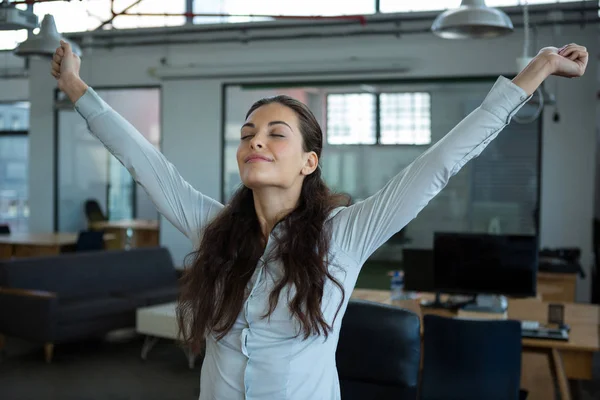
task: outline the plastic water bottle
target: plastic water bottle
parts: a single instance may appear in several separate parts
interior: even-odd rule
[[[404,295],[404,277],[402,271],[394,271],[391,280],[391,296],[392,300],[403,300],[405,296]]]

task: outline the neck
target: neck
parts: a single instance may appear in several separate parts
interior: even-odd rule
[[[276,224],[289,213],[294,210],[298,203],[302,186],[301,184],[297,187],[286,189],[272,187],[257,189],[253,190],[254,203],[257,216],[265,242]]]

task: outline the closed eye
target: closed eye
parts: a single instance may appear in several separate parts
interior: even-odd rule
[[[286,137],[284,135],[276,134],[271,134],[271,136],[276,137]]]
[[[246,136],[242,136],[241,138],[242,142],[244,140],[246,140],[252,137],[252,135],[244,135]]]

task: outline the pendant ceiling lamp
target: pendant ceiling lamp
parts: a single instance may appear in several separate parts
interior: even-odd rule
[[[438,16],[433,23],[431,28],[432,32],[440,37],[448,39],[489,38],[498,37],[512,32],[514,28],[512,22],[507,14],[500,10],[495,8],[487,7],[484,0],[463,0],[459,8],[445,11]]]
[[[35,35],[32,35],[23,42],[18,45],[14,51],[16,55],[25,57],[33,55],[47,57],[52,57],[57,47],[61,46],[59,41],[63,40],[71,44],[73,53],[81,56],[81,50],[79,46],[61,36],[57,30],[53,16],[47,13],[44,17],[41,23],[39,33]]]

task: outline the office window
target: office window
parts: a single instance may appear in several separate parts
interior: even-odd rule
[[[28,204],[28,136],[20,134],[19,135],[0,132],[0,224],[8,224],[12,232],[27,232],[29,211]]]
[[[461,0],[431,0],[420,2],[416,2],[392,0],[380,0],[380,8],[381,12],[389,13],[402,12],[429,11],[443,10],[447,9],[458,8],[461,4]],[[505,7],[518,6],[524,4],[524,0],[486,0],[486,5],[490,7]],[[528,0],[528,5],[563,3],[582,1],[580,0]]]
[[[60,110],[58,114],[58,157],[57,184],[58,206],[57,223],[59,232],[74,232],[86,228],[87,224],[83,208],[88,199],[96,200],[104,214],[111,220],[134,219],[158,220],[156,208],[152,203],[144,189],[136,183],[123,165],[109,153],[101,142],[89,132],[85,121],[71,108]],[[96,88],[98,95],[129,122],[154,146],[159,147],[160,141],[160,89],[156,88],[106,89]]]
[[[376,104],[376,99],[375,95],[367,93],[346,93],[342,94],[331,94],[327,95],[327,126],[326,135],[328,144],[376,144],[376,126],[375,122]]]
[[[380,144],[411,145],[423,145],[431,143],[431,102],[429,93],[382,93],[380,96]]]
[[[0,224],[8,224],[12,232],[26,232],[28,228],[29,207],[28,202],[28,138],[26,132],[29,127],[29,102],[12,102],[10,103],[0,103]]]
[[[327,114],[326,136],[328,144],[335,145],[361,144],[366,145],[380,144],[385,145],[425,145],[431,143],[431,101],[429,93],[423,92],[387,93],[380,94],[366,93],[354,93],[328,94],[326,102]]]
[[[194,13],[213,13],[234,14],[239,16],[227,17],[194,17],[194,24],[211,23],[230,23],[272,20],[272,18],[264,17],[256,17],[251,15],[298,15],[302,16],[319,15],[325,16],[342,15],[371,14],[375,12],[375,0],[357,0],[350,2],[324,1],[318,0],[305,0],[300,2],[295,0],[282,0],[275,2],[271,0],[194,0]]]

